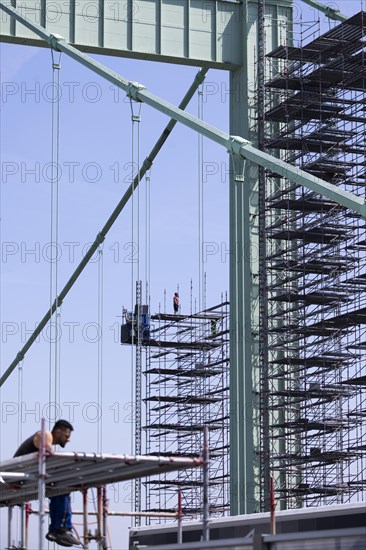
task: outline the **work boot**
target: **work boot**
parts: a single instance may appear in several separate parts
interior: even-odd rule
[[[71,547],[74,543],[66,536],[66,532],[64,528],[61,528],[50,531],[46,534],[46,539],[57,544],[61,546],[67,547]]]
[[[64,532],[64,534],[66,538],[66,540],[70,541],[72,545],[81,545],[81,541],[73,535],[73,531],[66,528]]]

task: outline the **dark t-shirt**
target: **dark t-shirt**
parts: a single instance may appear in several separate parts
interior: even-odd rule
[[[36,434],[34,434],[31,436],[22,443],[17,450],[14,455],[14,457],[22,456],[28,454],[39,451],[35,445],[34,446],[33,440]]]

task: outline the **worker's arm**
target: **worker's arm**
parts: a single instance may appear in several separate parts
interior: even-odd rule
[[[48,454],[52,454],[53,452],[53,437],[51,432],[49,431],[45,431],[45,441],[46,453]],[[41,430],[34,435],[33,442],[36,448],[39,449],[41,445]]]

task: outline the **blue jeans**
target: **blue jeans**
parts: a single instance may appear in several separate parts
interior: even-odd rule
[[[51,522],[49,527],[49,531],[51,532],[64,527],[69,530],[73,529],[72,528],[72,521],[71,502],[70,495],[61,495],[50,498],[49,510],[50,512],[50,518]]]

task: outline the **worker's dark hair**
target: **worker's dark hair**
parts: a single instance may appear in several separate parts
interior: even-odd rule
[[[56,429],[60,429],[63,430],[68,429],[71,431],[73,431],[74,430],[72,425],[66,420],[62,419],[59,419],[55,424],[52,430],[53,433]]]

